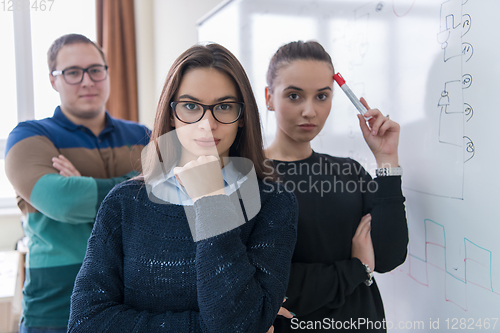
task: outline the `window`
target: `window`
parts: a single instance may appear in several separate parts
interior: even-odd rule
[[[0,12],[0,31],[3,31],[0,35],[0,43],[3,47],[3,52],[0,53],[1,64],[0,69],[0,91],[2,103],[2,121],[0,121],[0,209],[7,207],[12,207],[15,203],[15,193],[12,187],[8,181],[4,171],[4,159],[6,140],[11,129],[17,124],[18,118],[17,114],[16,81],[15,60],[13,12]]]
[[[47,52],[50,46],[55,39],[67,33],[80,33],[95,41],[96,35],[95,0],[86,0],[82,1],[54,1],[51,12],[31,12],[31,28],[33,63],[33,73],[35,118],[40,119],[52,116],[55,108],[60,102],[58,93],[54,90],[50,84],[48,76],[49,72],[47,64]]]
[[[57,37],[69,33],[81,33],[92,40],[96,40],[95,0],[83,0],[78,2],[70,1],[54,1],[44,7],[31,7],[30,11],[22,11],[0,10],[0,44],[3,50],[0,54],[0,94],[2,102],[2,120],[0,124],[0,210],[15,207],[15,193],[5,174],[4,167],[5,146],[8,135],[18,122],[28,119],[40,119],[52,116],[55,108],[60,103],[59,96],[52,88],[49,81],[47,62],[47,51],[51,44]],[[32,5],[36,2],[30,0]]]

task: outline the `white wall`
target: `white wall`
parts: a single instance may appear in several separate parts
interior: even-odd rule
[[[21,214],[19,210],[10,212],[9,212],[4,215],[0,215],[0,251],[14,250],[17,240],[23,237],[23,232],[21,224]]]
[[[138,65],[139,116],[140,122],[152,128],[157,103],[167,74],[174,60],[184,51],[191,46],[197,43],[198,37],[196,22],[208,12],[219,4],[222,0],[136,0],[135,4],[136,14],[137,51]]]

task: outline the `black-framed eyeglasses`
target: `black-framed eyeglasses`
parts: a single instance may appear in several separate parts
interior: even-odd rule
[[[104,65],[94,65],[86,68],[72,67],[62,70],[53,71],[51,74],[54,76],[62,75],[67,84],[73,85],[80,84],[83,80],[84,74],[87,72],[89,76],[92,81],[97,82],[103,81],[107,78],[108,72],[107,73],[108,66]]]
[[[211,105],[205,105],[200,103],[188,101],[172,101],[170,104],[176,118],[182,122],[189,124],[195,123],[201,120],[204,116],[206,111],[210,110],[215,120],[223,124],[230,124],[236,122],[242,115],[244,107],[244,103],[234,102],[223,102]]]

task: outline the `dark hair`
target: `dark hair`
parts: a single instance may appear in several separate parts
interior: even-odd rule
[[[80,34],[67,34],[60,37],[53,42],[48,51],[47,54],[48,65],[50,73],[56,69],[57,62],[57,56],[60,49],[66,45],[81,43],[88,44],[92,44],[98,50],[101,55],[104,62],[106,65],[106,59],[103,50],[95,43],[85,36]]]
[[[267,84],[270,90],[273,91],[273,84],[279,70],[286,65],[287,65],[296,60],[314,60],[328,63],[333,69],[333,64],[330,55],[325,50],[322,45],[315,41],[295,41],[282,46],[279,48],[272,58],[269,65],[267,73]]]
[[[264,179],[265,175],[263,146],[259,113],[249,80],[241,64],[232,53],[221,45],[213,43],[205,45],[197,45],[193,46],[180,55],[173,64],[167,76],[158,104],[151,139],[155,146],[147,154],[147,159],[143,165],[148,170],[143,170],[145,178],[153,178],[160,172],[168,172],[177,162],[180,157],[180,145],[176,136],[172,139],[178,142],[167,142],[158,139],[175,128],[170,125],[173,118],[173,113],[170,105],[178,90],[184,74],[189,70],[197,68],[213,68],[227,75],[235,84],[239,97],[245,106],[242,114],[243,127],[239,128],[235,139],[229,151],[229,156],[244,157],[253,162],[256,174],[259,179]],[[161,148],[169,148],[168,161],[161,160]],[[162,162],[162,166],[157,166],[158,162]]]

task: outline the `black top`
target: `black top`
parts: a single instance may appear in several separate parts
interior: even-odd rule
[[[342,331],[385,331],[382,321],[385,317],[382,300],[376,283],[369,287],[364,284],[367,275],[360,260],[351,258],[352,239],[363,216],[368,213],[372,215],[371,234],[375,255],[375,271],[382,273],[392,270],[404,262],[407,254],[408,231],[400,176],[379,177],[373,180],[359,163],[349,158],[340,158],[314,152],[308,159],[290,162],[278,161],[266,162],[266,166],[275,170],[288,190],[293,191],[298,199],[299,207],[298,237],[292,260],[292,268],[287,293],[288,299],[283,305],[297,316],[291,320],[278,315],[275,324],[275,332],[296,332],[302,329],[306,332],[340,330],[337,321],[345,322]]]

